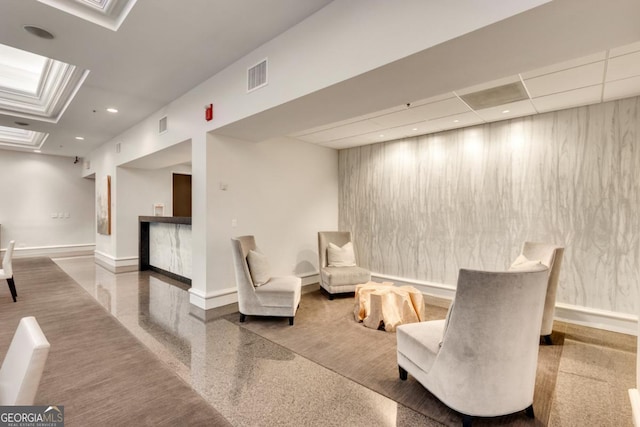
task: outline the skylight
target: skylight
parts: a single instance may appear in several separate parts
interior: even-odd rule
[[[91,22],[116,32],[135,4],[137,0],[37,0],[42,3]]]
[[[0,113],[17,117],[30,118],[54,123],[58,121],[86,77],[89,71],[80,69],[75,66],[0,44]]]
[[[40,149],[49,134],[40,132],[23,129],[0,126],[0,145],[5,146],[29,149]]]

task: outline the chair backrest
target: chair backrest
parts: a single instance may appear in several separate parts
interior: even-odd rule
[[[12,257],[15,245],[15,241],[11,240],[6,250],[5,254],[3,258],[2,268],[4,272],[7,277],[13,277],[12,268]]]
[[[549,268],[545,308],[541,324],[541,335],[549,335],[552,331],[555,308],[557,289],[564,251],[563,247],[558,246],[545,243],[528,242],[524,242],[521,253],[528,259],[533,260],[540,260],[540,262]]]
[[[506,272],[489,272],[460,269],[454,304],[442,341],[441,348],[429,372],[431,388],[435,387],[434,394],[450,407],[470,415],[482,414],[489,416],[514,412],[529,406],[533,401],[538,352],[539,330],[545,297],[548,270],[544,266],[530,271]]]
[[[342,246],[351,241],[351,232],[347,231],[322,231],[318,233],[318,246],[319,264],[319,268],[323,268],[328,265],[327,258],[327,248],[329,243],[333,243],[338,246]]]
[[[33,405],[35,397],[49,352],[50,345],[34,317],[24,317],[20,321],[0,369],[0,405]]]
[[[249,269],[247,261],[247,256],[250,250],[256,250],[256,245],[254,236],[248,235],[236,237],[231,239],[235,273],[238,290],[238,301],[240,312],[244,312],[245,305],[255,302],[255,290],[253,281]]]

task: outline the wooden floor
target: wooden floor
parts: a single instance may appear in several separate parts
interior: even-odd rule
[[[18,297],[18,303],[12,303],[8,289],[0,294],[0,349],[6,351],[20,318],[34,315],[51,344],[51,348],[35,404],[40,405],[64,405],[66,426],[197,426],[223,426],[230,425],[225,418],[169,369],[48,258],[14,259],[14,267]]]

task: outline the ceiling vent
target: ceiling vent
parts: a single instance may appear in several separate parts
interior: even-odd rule
[[[265,59],[257,64],[247,69],[247,92],[255,90],[266,85],[267,85],[267,59]]]
[[[460,95],[460,97],[468,106],[474,110],[479,110],[498,106],[518,101],[530,99],[525,88],[521,81],[512,83],[476,92]]]
[[[167,116],[165,116],[160,119],[159,120],[158,130],[159,134],[165,133],[167,130]]]

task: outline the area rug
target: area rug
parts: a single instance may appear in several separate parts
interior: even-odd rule
[[[337,298],[331,301],[318,290],[303,295],[294,326],[289,327],[286,319],[278,318],[248,317],[245,323],[239,323],[238,315],[227,315],[227,319],[302,356],[381,394],[444,425],[460,425],[462,419],[460,415],[443,404],[410,376],[407,381],[399,381],[396,357],[396,334],[370,329],[355,321],[353,315],[353,297]],[[474,425],[511,425],[516,426],[547,425],[549,417],[562,348],[563,333],[553,332],[554,346],[540,345],[534,402],[535,421],[521,413],[495,418],[474,419]],[[428,320],[445,318],[446,308],[430,303],[427,297],[427,312]]]

